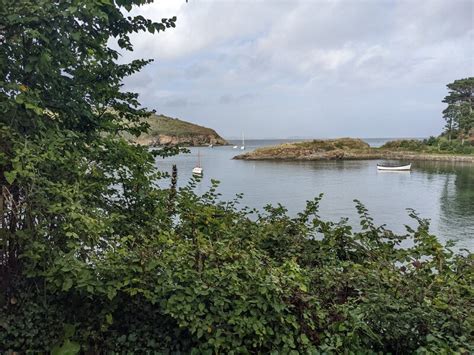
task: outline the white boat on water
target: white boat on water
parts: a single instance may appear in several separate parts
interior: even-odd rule
[[[236,145],[232,147],[234,148],[232,149],[237,149],[239,147]]]
[[[203,174],[203,169],[204,168],[196,166],[198,167],[193,168],[192,173],[193,175],[198,176],[202,176]]]
[[[396,166],[384,165],[377,164],[377,168],[378,170],[387,171],[407,171],[411,170],[411,163],[407,165]]]
[[[241,150],[245,150],[245,139],[243,131],[242,134],[242,146],[240,148]]]
[[[198,162],[197,166],[193,168],[192,173],[195,176],[202,177],[203,175],[203,168],[201,166],[201,161],[200,152],[198,149]]]

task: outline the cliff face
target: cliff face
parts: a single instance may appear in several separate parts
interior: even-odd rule
[[[150,127],[148,132],[133,140],[141,145],[154,146],[168,146],[173,145],[192,146],[219,145],[228,145],[228,142],[220,136],[217,132],[212,129],[194,124],[174,118],[169,117],[162,115],[151,115],[146,121]]]
[[[152,146],[172,146],[176,145],[187,146],[204,146],[212,144],[213,145],[228,145],[227,141],[226,141],[217,134],[208,134],[210,135],[202,134],[195,134],[186,136],[186,135],[179,136],[162,134],[157,134],[159,135],[151,136],[152,135],[141,136],[136,140],[139,144],[143,145]]]

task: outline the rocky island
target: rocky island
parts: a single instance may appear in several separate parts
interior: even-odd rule
[[[151,115],[146,121],[150,127],[147,133],[141,135],[137,138],[128,138],[139,144],[149,146],[172,146],[176,145],[187,146],[228,145],[228,142],[219,135],[215,130],[178,119],[169,117],[164,115]]]
[[[293,143],[286,143],[280,145],[260,148],[253,151],[236,156],[234,159],[248,160],[301,160],[307,161],[316,160],[366,160],[375,159],[398,160],[434,160],[474,162],[474,154],[452,154],[426,150],[423,142],[414,140],[406,140],[389,142],[379,148],[373,148],[367,143],[360,139],[348,138],[341,138],[337,139],[316,140]]]

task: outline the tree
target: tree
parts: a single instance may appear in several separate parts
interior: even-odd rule
[[[447,103],[448,107],[443,112],[443,116],[447,122],[446,127],[447,132],[450,138],[453,132],[458,133],[464,143],[465,138],[469,136],[474,126],[474,77],[470,77],[465,79],[456,80],[452,83],[448,84],[449,94],[444,98],[443,102]]]
[[[136,94],[122,91],[122,79],[140,70],[150,60],[135,60],[128,64],[116,64],[120,53],[111,47],[114,42],[123,50],[132,50],[130,34],[142,31],[159,32],[175,25],[176,18],[164,19],[159,24],[141,16],[126,16],[126,10],[152,1],[144,0],[20,0],[16,1],[0,0],[0,264],[1,298],[8,300],[15,295],[15,281],[20,272],[27,275],[48,275],[51,282],[57,282],[54,264],[69,258],[85,267],[90,261],[90,250],[98,252],[104,246],[131,232],[139,238],[141,231],[151,226],[145,217],[158,208],[156,196],[160,192],[154,188],[155,172],[153,155],[143,148],[127,144],[120,136],[125,131],[136,135],[147,128],[140,120],[150,112],[139,107]]]

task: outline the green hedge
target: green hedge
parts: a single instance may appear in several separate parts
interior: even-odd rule
[[[351,352],[427,353],[452,352],[467,353],[473,350],[473,255],[469,253],[455,254],[429,233],[428,222],[411,213],[418,226],[415,230],[408,228],[406,235],[396,235],[382,227],[375,226],[364,206],[356,201],[361,220],[361,231],[356,232],[343,221],[336,223],[321,220],[317,214],[320,197],[308,203],[307,209],[291,219],[282,206],[267,206],[265,213],[253,217],[254,211],[239,211],[235,201],[225,204],[217,201],[218,195],[214,188],[203,196],[195,195],[192,184],[173,195],[174,226],[143,237],[139,243],[123,242],[107,247],[84,263],[73,253],[62,255],[49,270],[47,276],[36,276],[18,281],[17,290],[0,316],[0,351],[45,352],[54,349],[59,352],[132,352],[265,353],[275,351],[284,353]]]

